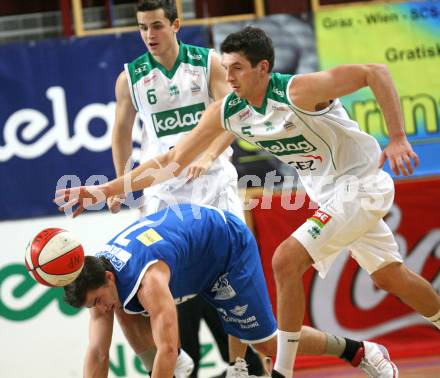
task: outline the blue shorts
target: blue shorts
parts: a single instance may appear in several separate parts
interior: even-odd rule
[[[212,305],[216,308],[220,316],[225,332],[238,338],[245,343],[258,343],[271,339],[278,330],[270,301],[256,241],[249,229],[236,216],[225,212],[231,236],[235,240],[231,258],[224,272],[209,289],[203,291],[201,295]]]

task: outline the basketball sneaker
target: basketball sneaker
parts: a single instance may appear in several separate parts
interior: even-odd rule
[[[245,360],[241,358],[236,358],[234,365],[230,365],[227,369],[225,378],[257,378],[257,377],[253,375],[249,376],[248,371],[247,364]]]
[[[398,378],[399,376],[397,367],[390,359],[387,349],[382,345],[372,342],[362,341],[363,347],[359,349],[352,361],[352,365],[358,367],[371,378]]]
[[[194,363],[191,357],[182,349],[181,349],[177,360],[176,367],[174,371],[174,377],[177,378],[186,378],[190,376],[194,368]]]

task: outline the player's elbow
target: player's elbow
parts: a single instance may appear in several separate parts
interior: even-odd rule
[[[370,71],[379,72],[389,72],[388,67],[386,64],[378,63],[373,63],[365,65],[367,66],[367,67]]]
[[[177,148],[173,148],[170,150],[165,154],[160,157],[161,159],[159,162],[163,168],[164,167],[167,166],[168,168],[171,164],[174,165],[174,166],[172,170],[173,171],[173,175],[177,177],[184,169],[189,163],[186,158],[184,154],[180,153],[179,149]]]
[[[389,76],[389,72],[388,68],[386,64],[367,64],[365,66],[367,73],[367,82],[368,82],[373,79],[378,78],[382,78],[385,76]]]
[[[183,168],[179,161],[173,148],[164,154],[160,155],[153,159],[158,166],[157,168],[162,169],[167,168],[167,171],[172,173],[172,175],[176,177],[182,172]]]
[[[158,348],[158,352],[165,361],[173,361],[177,360],[178,354],[178,348],[176,343],[168,342],[164,343],[161,343]]]
[[[109,355],[109,350],[104,348],[96,347],[91,346],[90,348],[89,346],[88,354],[89,358],[90,358],[97,362],[101,365],[108,365],[110,360]]]
[[[104,366],[108,365],[110,360],[109,357],[109,353],[99,353],[97,357],[97,361],[98,361],[100,365],[104,365]]]

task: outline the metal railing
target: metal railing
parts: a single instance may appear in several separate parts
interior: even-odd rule
[[[321,0],[310,0],[311,2],[313,12],[318,11],[321,9],[328,9],[335,8],[333,9],[341,8],[345,8],[355,6],[364,6],[367,4],[374,4],[395,3],[401,3],[408,2],[408,0],[373,0],[369,1],[355,0],[347,2],[342,3],[328,4],[321,4]],[[414,0],[417,1],[423,1],[421,0]]]
[[[265,15],[264,0],[254,0],[254,13],[250,13],[224,16],[202,18],[184,19],[182,9],[183,9],[182,0],[176,0],[176,4],[178,9],[179,17],[183,26],[190,25],[211,25],[226,22],[240,21],[258,18]],[[81,0],[72,0],[72,6],[73,16],[75,35],[79,37],[85,36],[106,34],[130,32],[137,31],[138,27],[137,25],[129,26],[104,28],[88,30],[84,28],[84,20],[82,4]]]

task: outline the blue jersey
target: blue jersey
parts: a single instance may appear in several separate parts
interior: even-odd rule
[[[191,205],[180,205],[173,208],[168,208],[153,215],[139,220],[127,228],[111,240],[97,256],[104,256],[108,258],[116,270],[117,285],[121,302],[128,312],[144,312],[143,308],[137,300],[136,295],[140,282],[148,267],[159,260],[166,262],[171,271],[170,289],[173,296],[177,301],[198,294],[208,287],[212,286],[222,272],[226,272],[231,261],[239,261],[239,256],[232,256],[238,252],[243,239],[246,235],[230,232],[227,222],[227,218],[231,219],[234,215],[210,208]]]
[[[216,307],[222,318],[226,331],[244,340],[252,340],[264,338],[276,328],[271,309],[255,239],[244,223],[236,215],[213,208],[186,204],[181,204],[163,210],[157,213],[138,220],[113,238],[96,256],[102,256],[108,259],[115,269],[116,284],[119,296],[124,309],[127,313],[141,313],[145,312],[136,295],[143,277],[148,268],[159,260],[167,264],[171,272],[169,287],[176,304],[199,294]],[[263,324],[269,323],[255,336],[249,337],[246,332],[261,328]],[[264,315],[259,323],[256,319],[257,312]],[[255,309],[252,305],[252,301],[257,301]],[[237,327],[246,333],[237,332]]]

